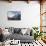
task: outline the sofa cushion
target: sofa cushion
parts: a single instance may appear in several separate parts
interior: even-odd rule
[[[33,42],[31,41],[35,39],[33,38],[35,37],[27,35],[23,35],[15,33],[15,34],[9,36],[9,37],[11,40],[15,39],[16,40],[20,40],[20,42]],[[23,41],[23,40],[24,40],[25,41]]]
[[[8,32],[11,32],[9,33],[14,34],[14,27],[9,27]]]
[[[26,35],[27,29],[21,29],[21,33],[24,35],[25,33]]]
[[[21,29],[19,28],[14,28],[14,33],[20,33]]]

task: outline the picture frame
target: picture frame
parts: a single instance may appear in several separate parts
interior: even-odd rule
[[[21,11],[8,11],[8,15],[7,16],[8,20],[21,20]]]

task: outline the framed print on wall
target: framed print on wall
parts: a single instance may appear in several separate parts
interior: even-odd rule
[[[21,20],[21,11],[8,11],[8,20]]]

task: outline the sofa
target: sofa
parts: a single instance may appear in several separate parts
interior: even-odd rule
[[[34,38],[32,34],[32,31],[30,30],[30,33],[28,33],[27,30],[25,34],[23,34],[21,31],[22,31],[22,29],[24,30],[29,28],[14,28],[12,27],[12,28],[9,28],[9,30],[8,30],[10,32],[10,35],[7,37],[7,39],[10,38],[10,40],[13,40],[14,39],[14,40],[20,40],[21,43],[30,43],[34,41]],[[28,30],[29,31],[29,30]],[[30,35],[29,35],[30,34]]]

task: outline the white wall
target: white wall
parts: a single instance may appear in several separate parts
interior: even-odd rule
[[[12,1],[14,2],[10,3],[3,1],[5,2],[0,1],[0,26],[7,27],[12,27],[10,26],[15,27],[30,27],[31,28],[33,26],[40,26],[40,4],[39,3],[34,1],[35,2],[30,2],[28,5],[27,3],[23,1],[24,2],[20,1],[19,2],[15,1]],[[19,21],[11,21],[7,20],[7,12],[10,11],[21,11],[21,20]]]

